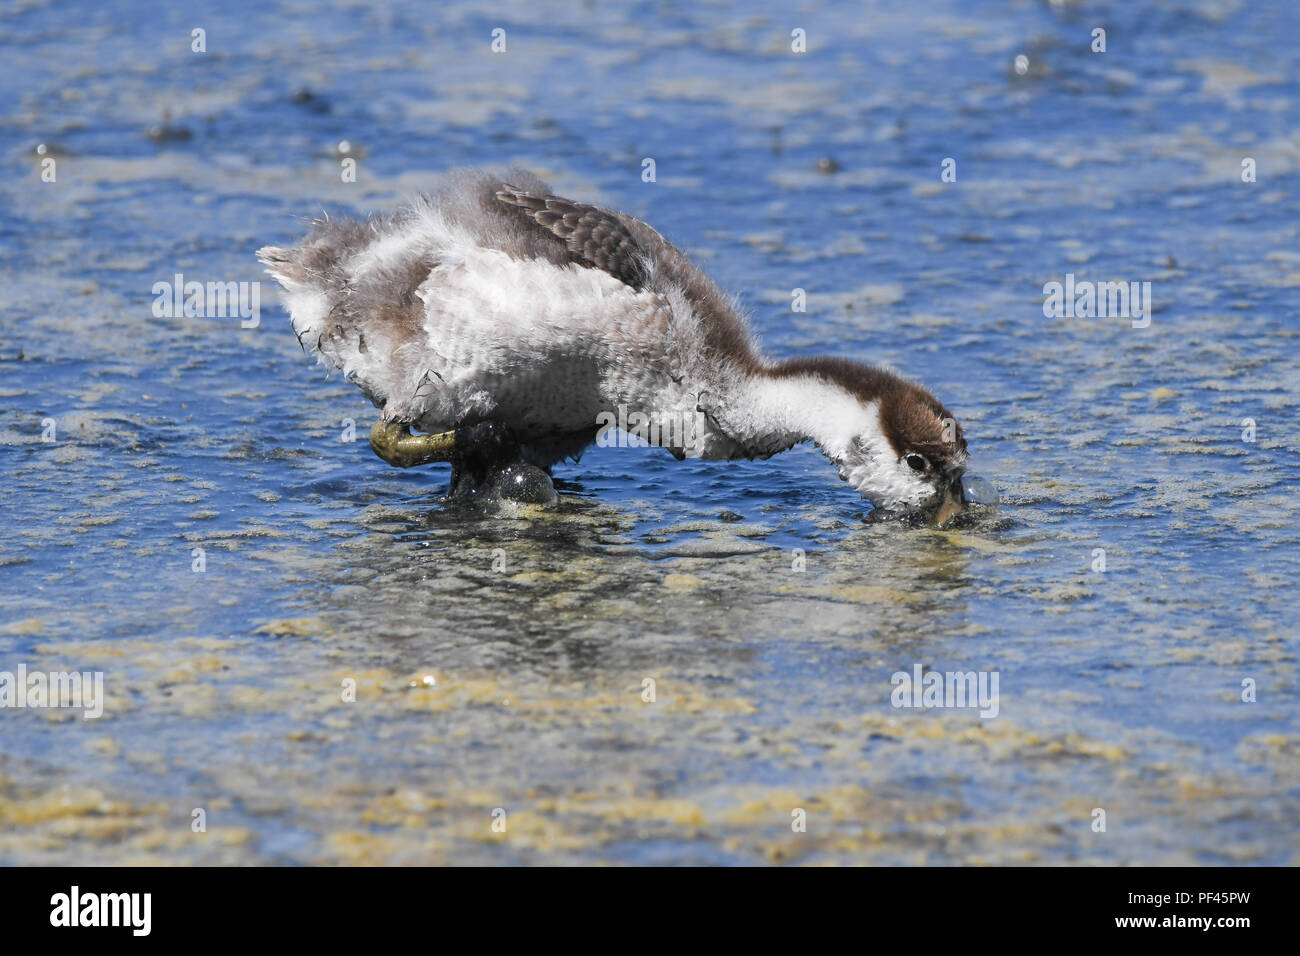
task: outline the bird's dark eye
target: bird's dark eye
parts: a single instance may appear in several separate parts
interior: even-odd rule
[[[928,469],[929,465],[928,461],[920,454],[913,453],[906,456],[906,462],[914,471],[923,472]]]

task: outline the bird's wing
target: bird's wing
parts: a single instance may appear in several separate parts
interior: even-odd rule
[[[504,182],[495,195],[500,202],[519,211],[539,226],[563,241],[571,259],[582,265],[599,269],[608,273],[639,292],[649,279],[646,263],[649,252],[629,227],[629,221],[618,214],[602,208],[552,195],[529,193]],[[659,236],[651,228],[631,219],[653,238]]]

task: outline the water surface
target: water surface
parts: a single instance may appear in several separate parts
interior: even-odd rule
[[[102,670],[108,700],[98,721],[64,710],[0,710],[0,863],[1295,863],[1300,842],[1300,731],[1297,727],[1300,201],[1300,56],[1293,5],[1279,2],[821,4],[779,13],[714,4],[353,5],[230,2],[199,10],[31,1],[0,7],[0,475],[0,669]],[[760,463],[679,463],[656,449],[598,449],[561,471],[558,511],[497,518],[445,508],[446,469],[389,470],[364,444],[375,412],[355,389],[302,354],[269,282],[256,329],[232,319],[155,318],[154,282],[262,280],[253,250],[298,237],[307,217],[387,210],[453,165],[531,167],[564,194],[617,206],[652,223],[740,296],[769,354],[859,356],[925,380],[964,421],[978,470],[1002,492],[1002,511],[961,530],[909,530],[862,521],[867,508],[811,447]],[[1123,319],[1044,318],[1042,286],[1069,274],[1096,281],[1151,281],[1155,310],[1146,329]],[[999,674],[999,713],[892,708],[890,675],[915,667]],[[339,142],[359,161],[356,183],[341,181]],[[1107,52],[1090,51],[1092,28],[1107,30]],[[808,52],[790,52],[794,28],[806,30]],[[940,182],[943,159],[956,159],[957,182]]]

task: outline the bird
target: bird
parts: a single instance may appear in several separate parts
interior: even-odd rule
[[[370,432],[371,448],[395,468],[451,461],[451,496],[487,494],[537,504],[554,504],[553,467],[616,433],[615,423],[682,459],[764,459],[812,441],[850,485],[881,514],[931,514],[940,525],[983,495],[984,480],[965,475],[969,454],[963,427],[927,387],[870,364],[837,357],[766,358],[736,298],[725,294],[689,257],[648,224],[624,213],[559,196],[527,169],[460,169],[398,210],[359,220],[322,218],[296,246],[260,248],[256,255],[280,286],[294,332],[303,348],[359,386],[381,413]]]

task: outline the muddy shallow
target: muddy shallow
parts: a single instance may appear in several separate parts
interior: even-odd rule
[[[461,4],[311,12],[296,5],[229,4],[220,15],[157,14],[120,2],[70,15],[42,2],[17,4],[0,24],[0,476],[0,669],[103,671],[106,701],[97,721],[70,710],[0,709],[0,862],[177,863],[1298,863],[1300,759],[1296,678],[1300,564],[1300,322],[1300,59],[1290,4],[1200,1],[1169,4],[936,4],[923,16],[837,3],[816,14],[741,14],[716,6],[528,7],[501,23]],[[877,360],[926,381],[963,420],[978,470],[1003,496],[999,513],[949,531],[880,525],[810,447],[758,464],[679,463],[655,449],[599,449],[559,473],[560,509],[495,517],[441,503],[446,467],[396,472],[372,457],[364,436],[375,414],[357,391],[301,354],[269,282],[259,321],[154,317],[154,282],[263,280],[252,251],[299,234],[303,217],[387,208],[452,164],[528,164],[563,193],[610,203],[649,220],[742,296],[766,348],[777,357],[828,352]],[[891,675],[916,666],[999,673],[999,713],[892,708]],[[1152,321],[1044,318],[1043,284],[1065,277],[1152,282]],[[340,140],[359,158],[357,183],[340,182]],[[808,54],[789,52],[793,28],[807,30]],[[1108,29],[1108,52],[1088,50],[1096,25]],[[192,28],[207,29],[207,54],[190,52]],[[943,158],[957,159],[957,182],[939,182]],[[495,27],[507,30],[507,53],[490,53]],[[1242,157],[1257,161],[1257,182],[1241,182]]]

